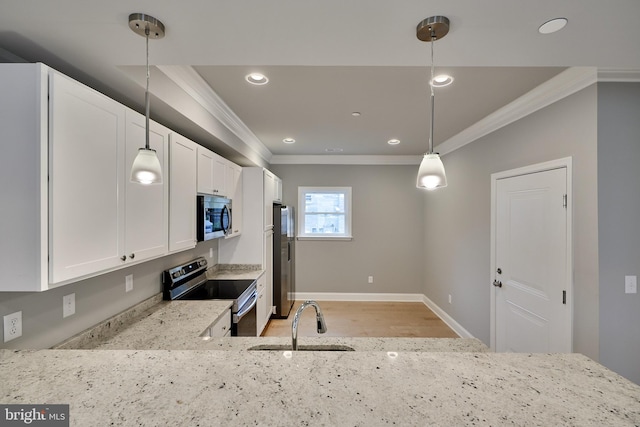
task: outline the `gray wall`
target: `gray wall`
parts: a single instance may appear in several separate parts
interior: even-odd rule
[[[422,261],[425,277],[424,293],[476,337],[489,344],[490,336],[490,174],[569,156],[573,156],[574,248],[574,350],[598,360],[598,265],[596,143],[597,87],[593,85],[577,93],[530,115],[443,157],[449,186],[437,191],[424,193],[426,251]],[[452,304],[448,303],[448,294],[452,294]]]
[[[297,196],[298,186],[352,186],[352,221],[353,241],[296,241],[296,291],[303,292],[371,293],[423,293],[422,255],[424,250],[423,233],[423,207],[421,193],[415,186],[416,166],[290,165],[273,165],[270,169],[283,180],[283,202],[297,207]],[[374,275],[374,284],[368,284],[366,278]]]
[[[600,83],[598,87],[598,149],[599,239],[600,317],[600,362],[606,366],[640,385],[640,294],[624,294],[624,275],[640,275],[640,83]]]
[[[85,280],[43,292],[8,292],[0,293],[0,317],[18,311],[22,311],[23,333],[21,337],[4,343],[4,336],[0,341],[0,348],[31,348],[38,349],[51,347],[80,332],[162,291],[161,280],[161,271],[200,256],[205,256],[210,265],[216,265],[217,259],[218,240],[200,243],[193,249]],[[76,313],[66,318],[62,317],[62,304],[63,296],[75,292]],[[133,273],[134,290],[125,294],[125,276]],[[209,250],[214,247],[214,257],[209,259]],[[0,327],[0,334],[5,333]]]

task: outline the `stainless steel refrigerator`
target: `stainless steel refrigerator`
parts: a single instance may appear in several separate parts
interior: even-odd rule
[[[293,305],[295,297],[295,231],[294,210],[292,206],[286,206],[279,204],[273,204],[274,231],[273,238],[273,303],[275,307],[275,312],[271,318],[287,318]]]

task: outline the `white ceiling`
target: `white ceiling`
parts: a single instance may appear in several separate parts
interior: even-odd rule
[[[135,70],[144,64],[144,40],[128,29],[127,15],[142,11],[163,21],[167,29],[165,39],[150,42],[151,64],[192,66],[273,154],[322,154],[326,148],[342,148],[344,154],[419,155],[426,150],[429,112],[427,82],[430,46],[415,39],[416,24],[430,15],[446,15],[451,21],[451,32],[435,44],[436,67],[455,76],[454,85],[436,91],[435,143],[442,142],[568,67],[585,66],[619,70],[640,70],[640,24],[640,2],[636,0],[548,0],[526,1],[500,0],[404,0],[396,3],[385,0],[238,0],[234,1],[206,0],[161,1],[157,0],[88,2],[84,0],[0,0],[0,47],[27,60],[43,62],[141,111],[144,94]],[[208,137],[205,131],[179,115],[167,115],[152,104],[152,116],[167,117],[170,126],[194,138]],[[566,17],[570,22],[562,32],[540,36],[536,27],[554,17]],[[251,88],[242,78],[250,71],[262,71],[270,77],[269,85]],[[392,148],[385,143],[390,138],[402,139],[402,143]],[[294,137],[297,143],[287,146],[281,142],[284,137]],[[350,115],[354,110],[363,113],[358,119]],[[213,147],[220,143],[210,136]]]

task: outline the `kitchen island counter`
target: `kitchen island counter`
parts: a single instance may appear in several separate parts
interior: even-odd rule
[[[580,354],[522,354],[415,352],[330,352],[220,351],[40,350],[30,351],[0,350],[0,402],[14,404],[69,403],[72,426],[102,425],[135,426],[180,425],[346,425],[357,426],[390,424],[403,425],[536,425],[617,426],[640,424],[640,387]]]

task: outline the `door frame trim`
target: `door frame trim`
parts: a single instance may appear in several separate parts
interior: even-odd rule
[[[491,214],[490,247],[490,274],[488,282],[490,290],[490,349],[495,352],[496,346],[496,324],[495,320],[496,310],[495,304],[496,290],[492,283],[495,278],[496,264],[496,236],[497,184],[498,180],[508,178],[552,170],[566,168],[567,174],[567,234],[566,238],[567,246],[567,281],[568,285],[567,298],[570,334],[569,352],[573,352],[573,314],[574,310],[573,303],[573,218],[572,156],[558,159],[491,174]]]

